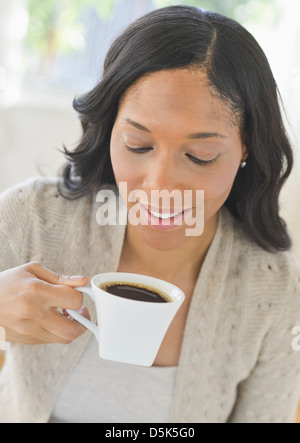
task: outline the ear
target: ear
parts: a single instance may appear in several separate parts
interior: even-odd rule
[[[248,148],[247,148],[246,144],[243,144],[242,147],[242,157],[241,161],[244,162],[247,158],[249,154]]]

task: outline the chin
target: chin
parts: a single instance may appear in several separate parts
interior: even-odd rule
[[[152,248],[158,251],[168,251],[173,250],[181,246],[187,241],[189,237],[186,237],[184,232],[177,231],[171,232],[161,232],[155,231],[151,229],[148,229],[148,232],[140,232],[141,237],[142,237],[144,242],[146,243]]]

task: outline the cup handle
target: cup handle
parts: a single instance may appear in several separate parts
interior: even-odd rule
[[[94,323],[87,319],[76,311],[77,310],[72,310],[66,309],[66,310],[71,317],[91,331],[96,337],[97,341],[99,341],[99,335],[98,326],[94,324]],[[89,296],[94,303],[95,301],[94,296],[91,287],[77,287],[76,290],[80,292]]]

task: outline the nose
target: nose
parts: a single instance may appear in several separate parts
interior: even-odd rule
[[[179,175],[179,169],[174,158],[167,153],[159,155],[152,158],[152,161],[148,164],[148,168],[145,174],[143,185],[145,191],[157,190],[159,191],[166,190],[170,192],[175,189],[181,190],[185,189]]]

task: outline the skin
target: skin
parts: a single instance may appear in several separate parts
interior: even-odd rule
[[[133,225],[128,222],[122,258],[122,268],[128,264],[138,272],[145,273],[171,281],[186,280],[194,281],[199,272],[203,260],[216,231],[219,211],[228,197],[241,162],[246,158],[247,152],[246,146],[242,142],[238,124],[233,123],[235,119],[225,103],[216,96],[208,84],[206,74],[200,70],[177,69],[169,71],[162,71],[144,76],[128,89],[122,100],[112,132],[110,149],[111,159],[117,185],[121,182],[127,182],[128,194],[135,189],[146,191],[149,201],[152,190],[179,190],[183,196],[183,190],[193,190],[193,200],[197,190],[204,190],[204,231],[202,235],[187,237],[185,233],[186,225],[177,226],[169,231],[159,231],[148,225]],[[189,156],[213,162],[205,165],[194,163]],[[151,147],[143,153],[130,152],[127,146],[133,149]],[[127,202],[128,210],[136,203]],[[192,201],[195,212],[196,201]]]
[[[71,277],[57,274],[34,261],[23,265],[0,273],[0,325],[5,329],[6,341],[33,345],[55,343],[68,344],[84,333],[86,329],[68,316],[65,309],[81,309],[81,314],[89,318],[87,307],[82,307],[83,299],[82,294],[73,288],[86,285],[88,281],[88,277],[75,276]],[[61,308],[63,312],[58,312],[57,307]]]

